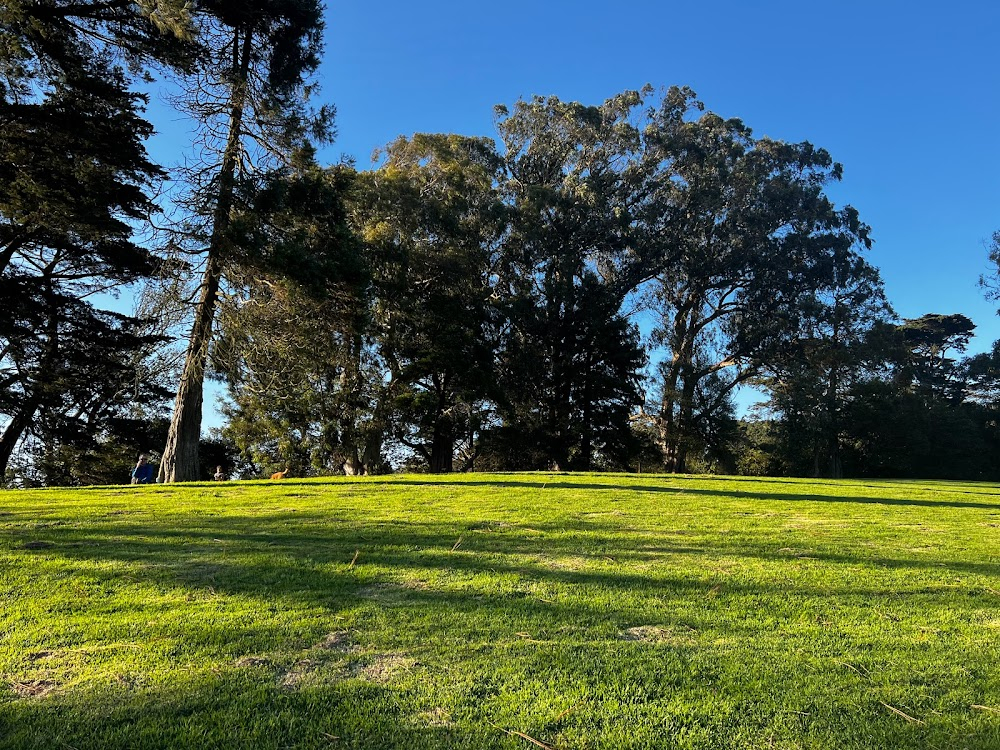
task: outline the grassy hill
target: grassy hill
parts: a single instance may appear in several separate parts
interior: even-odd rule
[[[5,748],[761,748],[1000,748],[1000,486],[964,483],[759,480],[745,478],[522,474],[431,476],[0,492],[0,747]]]

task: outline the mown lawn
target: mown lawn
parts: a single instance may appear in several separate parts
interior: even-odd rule
[[[767,480],[740,478],[529,474],[322,480],[0,493],[0,742],[3,748],[742,748],[1000,748],[1000,486],[963,483]]]

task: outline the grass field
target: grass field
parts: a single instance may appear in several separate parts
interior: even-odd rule
[[[0,747],[5,748],[674,748],[1000,748],[1000,486],[962,483],[772,480],[741,478],[530,474],[431,476],[0,492]]]

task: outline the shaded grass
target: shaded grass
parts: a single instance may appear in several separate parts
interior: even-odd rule
[[[557,748],[1000,748],[1000,486],[969,483],[771,480],[745,478],[522,474],[322,480],[0,493],[0,747],[532,748],[517,732]]]

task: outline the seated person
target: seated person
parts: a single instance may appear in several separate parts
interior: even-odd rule
[[[152,464],[147,463],[147,455],[141,454],[135,467],[131,475],[131,484],[148,484],[153,482],[155,473],[154,468]]]

